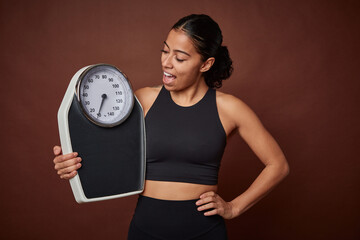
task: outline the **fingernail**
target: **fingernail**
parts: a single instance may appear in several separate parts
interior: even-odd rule
[[[78,160],[80,162],[83,160],[79,157]]]
[[[76,153],[75,151],[73,154],[74,157],[78,155],[77,151]]]

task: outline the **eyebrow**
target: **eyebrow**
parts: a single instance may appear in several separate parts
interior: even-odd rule
[[[190,58],[191,55],[184,51],[175,49],[174,51],[177,52],[179,52],[189,56]],[[165,40],[164,43],[170,50],[170,48],[166,42]]]

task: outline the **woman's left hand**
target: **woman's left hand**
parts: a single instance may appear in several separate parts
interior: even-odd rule
[[[232,202],[227,202],[222,199],[219,195],[212,191],[204,193],[200,196],[200,200],[197,201],[196,204],[198,206],[198,211],[211,210],[204,213],[205,216],[217,215],[216,214],[221,216],[225,219],[231,219],[237,216],[235,212],[235,209]]]

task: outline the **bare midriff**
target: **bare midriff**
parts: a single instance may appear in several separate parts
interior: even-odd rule
[[[153,198],[167,200],[189,200],[198,199],[200,196],[202,194],[209,191],[217,191],[217,185],[206,185],[189,183],[177,182],[157,181],[149,180],[145,180],[145,187],[142,195]]]

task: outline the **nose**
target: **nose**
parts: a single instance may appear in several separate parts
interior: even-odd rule
[[[171,54],[163,54],[161,58],[162,64],[163,67],[166,68],[171,69],[173,66],[171,60]]]

